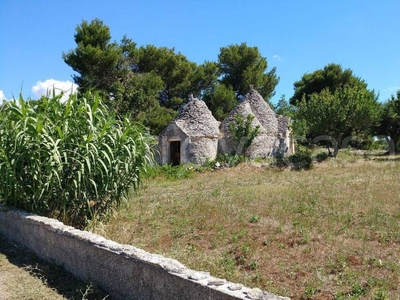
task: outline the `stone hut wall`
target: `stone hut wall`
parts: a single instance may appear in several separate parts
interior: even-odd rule
[[[180,141],[180,163],[183,164],[188,163],[199,164],[203,164],[208,160],[206,159],[212,160],[216,159],[218,147],[218,138],[214,137],[201,136],[199,137],[190,137],[174,123],[170,123],[159,138],[158,148],[159,156],[158,160],[160,164],[167,164],[171,163],[170,154],[170,143],[174,141]]]
[[[203,164],[208,160],[215,160],[217,153],[230,154],[234,153],[243,154],[243,150],[244,141],[238,142],[234,140],[229,128],[229,124],[234,121],[236,114],[240,114],[245,120],[249,114],[254,116],[252,127],[259,126],[260,132],[248,149],[247,148],[245,155],[251,158],[262,158],[274,156],[278,154],[294,154],[294,149],[289,127],[289,118],[282,116],[276,114],[270,107],[256,90],[251,90],[221,124],[215,120],[207,106],[202,100],[193,99],[181,107],[180,111],[176,119],[170,123],[166,129],[162,132],[159,138],[160,156],[160,164],[170,163],[169,154],[169,145],[170,141],[177,140],[181,141],[181,154],[180,163],[186,163]]]
[[[231,111],[225,119],[221,124],[221,132],[222,136],[219,141],[218,149],[220,153],[225,153],[230,154],[234,153],[243,154],[243,142],[239,142],[235,141],[229,128],[229,124],[235,120],[235,115],[240,114],[245,121],[248,115],[254,115],[248,102],[244,101],[244,102],[239,103],[235,109]],[[252,124],[253,129],[257,126],[261,127],[260,128],[260,135],[266,133],[264,128],[257,118],[254,118]]]
[[[288,118],[276,114],[269,106],[257,91],[253,90],[246,95],[244,99],[227,117],[221,124],[221,131],[223,136],[220,140],[218,148],[220,153],[237,153],[241,154],[243,151],[243,143],[237,142],[233,140],[232,135],[229,128],[229,124],[234,121],[236,114],[240,114],[245,121],[249,113],[255,117],[252,124],[253,129],[258,125],[261,131],[246,151],[246,156],[253,158],[264,158],[274,156],[279,153],[284,154],[288,153],[288,147],[290,140],[290,133],[288,127],[289,122]]]
[[[161,164],[167,164],[171,163],[170,158],[170,142],[175,141],[181,141],[181,148],[180,152],[181,156],[181,162],[186,161],[186,150],[188,145],[190,141],[188,136],[174,123],[170,123],[164,130],[159,137],[158,146],[158,162]]]
[[[249,147],[246,152],[247,156],[252,159],[257,158],[265,158],[273,156],[275,156],[277,152],[279,145],[279,140],[274,137],[267,134],[261,134],[255,138],[253,142]]]
[[[180,141],[180,163],[204,164],[207,160],[214,160],[217,156],[219,132],[219,123],[214,117],[203,100],[193,99],[181,107],[178,115],[159,136],[160,162],[162,164],[170,163],[170,145],[171,141]]]
[[[203,137],[201,138],[192,138],[190,143],[188,144],[186,156],[186,161],[182,161],[183,163],[188,162],[201,165],[205,163],[208,160],[215,160],[217,156],[218,143],[218,139],[212,138]]]

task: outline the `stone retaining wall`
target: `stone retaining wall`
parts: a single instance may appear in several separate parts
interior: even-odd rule
[[[18,210],[10,210],[0,205],[0,232],[10,239],[22,244],[36,253],[40,258],[63,267],[79,279],[92,282],[111,295],[111,299],[139,299],[182,300],[213,299],[217,300],[250,299],[289,299],[274,295],[256,288],[252,289],[210,276],[210,274],[189,269],[176,260],[153,254],[129,245],[118,244],[101,236],[67,226],[56,220],[39,216]]]

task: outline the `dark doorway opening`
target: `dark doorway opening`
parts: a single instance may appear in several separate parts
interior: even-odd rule
[[[180,141],[173,141],[171,142],[170,143],[170,161],[173,166],[179,165],[180,163],[180,156],[181,152],[180,149],[181,145]]]

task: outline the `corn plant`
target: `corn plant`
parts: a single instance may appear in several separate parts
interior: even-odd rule
[[[153,160],[150,144],[152,140],[142,127],[134,124],[127,118],[118,121],[97,96],[89,93],[79,97],[71,95],[66,103],[60,102],[62,95],[56,96],[43,97],[36,101],[26,101],[22,98],[5,103],[0,109],[0,201],[8,206],[19,208],[42,215],[58,218],[65,223],[82,228],[88,225],[91,220],[103,220],[109,216],[113,209],[117,208],[131,189],[137,190],[141,181],[141,177]]]

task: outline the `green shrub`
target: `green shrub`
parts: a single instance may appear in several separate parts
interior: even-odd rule
[[[252,143],[255,138],[259,135],[260,131],[260,126],[253,127],[252,125],[254,120],[255,116],[250,114],[247,116],[245,121],[242,116],[237,113],[234,117],[234,121],[229,122],[229,129],[232,134],[235,141],[239,143],[239,146],[243,147],[239,154],[245,155],[247,149]]]
[[[118,207],[130,189],[136,190],[139,186],[142,174],[154,159],[149,146],[151,139],[141,127],[133,125],[128,119],[117,121],[97,96],[88,93],[79,98],[71,96],[65,104],[60,102],[61,96],[43,97],[37,101],[26,101],[20,96],[19,101],[8,102],[0,108],[0,199],[5,205],[22,209],[38,214],[56,218],[68,224],[81,228],[86,227],[91,220],[102,220],[108,217],[114,208]]]
[[[299,146],[296,150],[295,154],[289,156],[288,159],[289,164],[293,170],[299,170],[303,169],[307,170],[312,168],[313,164],[313,163],[310,150],[302,146]]]
[[[233,154],[229,154],[225,153],[226,154],[218,154],[216,160],[218,162],[223,166],[234,167],[241,163],[245,161],[246,159],[244,155]]]
[[[328,159],[328,157],[329,157],[327,153],[321,152],[322,153],[318,153],[315,158],[317,158],[315,159],[319,162],[322,162]]]
[[[282,170],[289,166],[288,158],[285,157],[284,154],[280,153],[277,153],[273,158],[272,162],[272,166],[277,168],[280,170]]]

